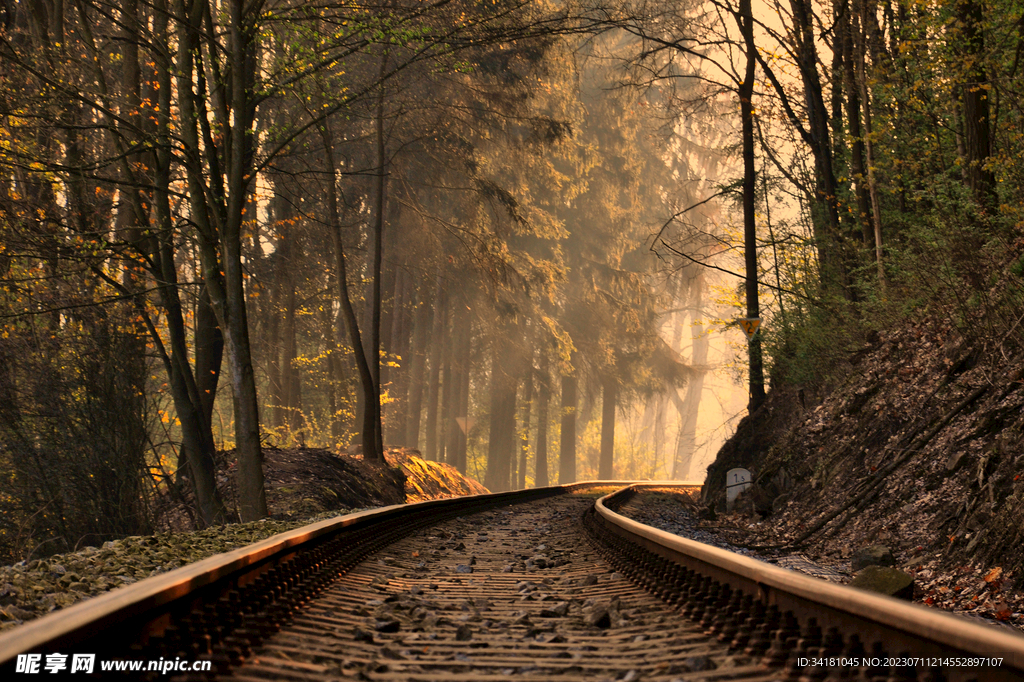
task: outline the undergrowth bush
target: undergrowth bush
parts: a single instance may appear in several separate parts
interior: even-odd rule
[[[785,384],[821,388],[835,383],[849,371],[851,358],[874,341],[875,335],[905,324],[921,323],[926,319],[941,319],[958,334],[963,345],[1015,354],[1024,348],[1024,239],[1008,218],[987,216],[966,205],[964,197],[935,202],[935,209],[923,213],[915,220],[902,219],[898,236],[885,250],[886,281],[883,287],[873,278],[874,268],[865,268],[859,274],[856,301],[835,295],[800,305],[791,304],[784,322],[766,330],[764,338],[773,386]]]
[[[0,429],[0,473],[4,480],[0,511],[4,512],[0,532],[0,563],[73,550],[81,544],[97,545],[112,539],[151,531],[150,478],[152,424],[143,388],[149,375],[147,360],[139,351],[140,337],[114,320],[98,314],[89,319],[64,320],[62,326],[17,328],[0,340],[0,391],[4,405]]]

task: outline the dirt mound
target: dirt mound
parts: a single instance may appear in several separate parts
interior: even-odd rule
[[[393,505],[405,502],[405,476],[396,468],[375,466],[358,459],[326,450],[305,448],[280,450],[267,448],[265,452],[265,473],[268,507],[272,517],[309,516],[325,511]]]
[[[400,467],[406,476],[405,490],[407,502],[412,502],[468,495],[489,493],[488,489],[475,480],[462,475],[452,465],[423,459],[418,451],[402,448],[397,448],[387,451],[387,460],[390,465]]]
[[[450,465],[423,460],[415,450],[393,449],[387,452],[388,467],[370,465],[357,455],[339,454],[324,449],[310,448],[281,449],[264,446],[264,473],[268,507],[271,517],[277,519],[299,519],[330,511],[366,508],[489,492],[482,485],[461,475]],[[175,500],[165,499],[159,511],[157,528],[161,531],[186,531],[194,528],[192,498],[190,492]],[[218,488],[228,508],[237,516],[236,459],[234,450],[218,453],[217,464]]]

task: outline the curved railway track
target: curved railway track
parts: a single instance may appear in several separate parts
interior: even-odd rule
[[[1024,637],[929,609],[827,583],[644,526],[614,512],[645,484],[598,482],[390,507],[325,521],[121,589],[22,626],[0,637],[0,667],[14,674],[35,655],[43,673],[48,654],[95,654],[94,675],[112,679],[324,680],[329,679],[412,680],[637,680],[748,679],[1024,680]],[[167,672],[100,672],[101,664],[154,661]],[[209,661],[209,673],[181,672],[195,661]],[[594,502],[595,492],[611,488],[618,490]]]

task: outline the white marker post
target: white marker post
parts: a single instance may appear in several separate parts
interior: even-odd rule
[[[735,468],[727,471],[726,490],[726,508],[728,512],[732,511],[736,499],[739,494],[752,486],[751,474],[747,469],[741,468]]]

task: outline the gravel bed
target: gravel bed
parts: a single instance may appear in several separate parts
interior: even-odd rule
[[[914,602],[948,611],[969,619],[1024,632],[1024,592],[1016,589],[1015,581],[1003,575],[1000,567],[986,571],[973,566],[962,566],[953,571],[943,573],[938,566],[938,560],[917,559],[902,562],[900,567],[914,576],[916,583]],[[850,582],[851,574],[829,557],[810,558],[802,554],[768,552],[760,553],[731,544],[707,528],[701,528],[698,520],[688,507],[686,497],[666,494],[643,494],[633,498],[620,512],[632,519],[674,534],[836,583]]]
[[[678,495],[664,494],[642,494],[635,497],[621,509],[620,513],[634,520],[670,533],[741,555],[783,567],[832,582],[848,582],[849,574],[835,568],[822,565],[801,554],[793,554],[768,551],[760,552],[730,543],[712,530],[701,527],[698,519],[689,508],[687,498]]]
[[[107,542],[101,547],[88,547],[76,552],[51,556],[0,568],[0,632],[38,617],[116,588],[196,562],[206,558],[260,541],[277,534],[322,520],[356,512],[362,509],[325,512],[305,519],[284,521],[268,519],[244,524],[231,524],[188,533],[166,533],[147,536],[134,536]]]
[[[685,498],[676,495],[642,494],[636,496],[620,509],[619,513],[643,524],[689,539],[763,561],[769,561],[772,559],[750,549],[731,544],[710,530],[700,527],[697,519],[686,505]]]

